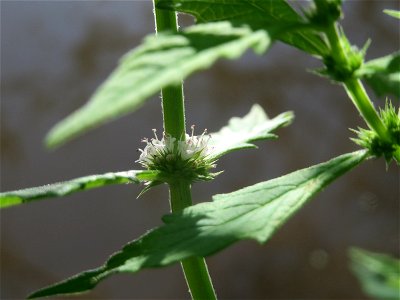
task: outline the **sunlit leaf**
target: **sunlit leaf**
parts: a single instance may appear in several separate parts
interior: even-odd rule
[[[349,252],[351,260],[351,269],[361,283],[364,292],[375,299],[400,299],[400,260],[385,254],[371,252],[358,248],[352,248]]]
[[[8,192],[0,193],[0,208],[2,208],[34,201],[45,198],[65,196],[72,193],[100,187],[107,185],[116,184],[138,183],[142,180],[147,180],[153,178],[155,172],[145,171],[133,171],[116,172],[114,173],[111,172],[99,175],[95,175],[87,176],[66,181],[42,186],[17,190]]]
[[[228,125],[223,127],[220,131],[211,134],[210,144],[214,149],[211,155],[216,158],[220,157],[230,152],[246,148],[258,148],[251,142],[267,139],[276,138],[276,135],[271,133],[271,132],[280,127],[289,125],[293,119],[293,113],[287,112],[281,114],[270,120],[260,105],[254,104],[249,113],[242,118],[234,117],[229,120]]]
[[[163,9],[169,9],[194,15],[198,23],[202,23],[224,21],[229,21],[238,26],[247,25],[255,30],[262,29],[266,29],[273,37],[307,52],[314,55],[323,56],[329,52],[327,45],[319,36],[311,30],[312,26],[305,21],[286,1],[282,0],[265,1],[255,0],[158,0],[157,7]]]
[[[284,176],[241,189],[235,192],[213,196],[213,202],[202,203],[188,208],[179,213],[168,215],[163,218],[165,225],[157,228],[125,246],[121,251],[114,254],[102,267],[79,274],[64,281],[33,293],[30,297],[32,298],[82,292],[92,289],[101,281],[112,274],[123,272],[137,272],[145,268],[163,267],[193,256],[203,257],[213,254],[242,239],[254,239],[261,243],[266,242],[280,226],[284,224],[288,219],[310,199],[335,179],[356,166],[366,158],[365,151],[361,151],[343,155],[321,164],[294,172]]]
[[[252,48],[258,53],[264,52],[271,42],[265,31],[253,31],[249,29],[232,27],[229,22],[220,22],[218,23],[192,26],[179,33],[160,33],[157,37],[153,36],[147,38],[142,45],[125,55],[117,68],[110,76],[98,89],[87,104],[56,125],[47,136],[47,144],[52,147],[57,146],[92,128],[100,125],[110,120],[134,111],[147,99],[158,92],[164,87],[182,83],[180,81],[196,71],[209,68],[217,59],[222,58],[235,59],[244,53],[247,49]]]
[[[385,9],[384,12],[385,13],[388,15],[389,15],[398,19],[400,19],[400,11],[395,10]]]

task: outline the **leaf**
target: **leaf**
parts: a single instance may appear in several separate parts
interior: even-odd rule
[[[125,246],[121,251],[114,254],[102,267],[79,274],[64,281],[33,293],[30,298],[82,292],[92,289],[102,280],[114,273],[125,272],[137,272],[145,268],[163,267],[193,256],[205,257],[219,251],[242,239],[254,239],[261,243],[266,242],[280,226],[284,224],[287,220],[311,198],[331,182],[363,161],[366,157],[366,151],[361,151],[343,155],[321,164],[294,172],[285,176],[257,184],[231,193],[213,196],[213,202],[201,203],[185,209],[179,213],[163,216],[164,225],[153,230]]]
[[[395,10],[385,9],[384,12],[385,13],[388,15],[398,19],[400,19],[400,11]]]
[[[319,35],[315,34],[312,30],[312,25],[306,23],[306,21],[284,0],[263,1],[257,0],[159,0],[156,8],[173,10],[190,14],[195,16],[198,23],[203,23],[223,21],[229,21],[236,26],[249,25],[253,30],[265,29],[276,38],[313,55],[323,56],[329,53],[329,48]]]
[[[350,248],[349,253],[351,260],[351,269],[360,282],[364,291],[367,295],[377,299],[400,299],[400,260],[394,258],[385,254],[371,252],[358,248]]]
[[[388,94],[392,94],[398,98],[400,98],[400,52],[396,52],[389,55],[369,61],[362,66],[356,73],[357,78],[365,79],[367,84],[372,88],[378,97]]]
[[[234,28],[227,21],[218,23],[192,26],[179,33],[161,33],[156,36],[151,36],[146,39],[143,44],[123,57],[118,67],[98,89],[87,104],[55,126],[48,135],[47,144],[52,147],[57,146],[90,129],[112,119],[134,111],[149,97],[157,93],[164,87],[171,85],[180,84],[182,80],[196,71],[209,68],[217,59],[222,58],[236,59],[245,52],[248,48],[252,48],[258,53],[264,52],[271,42],[265,31],[253,31],[243,28]]]
[[[212,158],[218,158],[233,151],[248,148],[258,148],[250,142],[267,139],[276,138],[276,136],[270,132],[280,127],[289,125],[292,121],[294,117],[293,112],[285,112],[270,120],[260,105],[254,104],[249,113],[242,118],[234,117],[229,120],[228,125],[220,129],[220,131],[211,134],[210,146],[214,148],[211,154]]]
[[[36,187],[1,193],[0,194],[0,208],[2,208],[25,203],[37,200],[44,198],[65,196],[72,193],[114,184],[140,183],[141,180],[147,180],[154,177],[156,172],[148,171],[136,171],[132,170],[128,171],[112,173],[112,172],[99,175],[92,175],[74,179],[67,181]]]

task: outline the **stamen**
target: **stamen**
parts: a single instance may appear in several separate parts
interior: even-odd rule
[[[191,136],[193,139],[194,134],[194,130],[195,126],[194,124],[192,125],[191,126]]]
[[[171,137],[164,131],[163,131],[161,140],[159,140],[156,129],[152,129],[154,136],[152,139],[144,138],[142,140],[146,145],[143,150],[138,148],[141,156],[138,161],[147,167],[154,163],[165,159],[168,161],[175,157],[179,157],[185,161],[189,161],[193,156],[197,157],[202,156],[208,156],[211,148],[207,144],[211,137],[208,133],[207,129],[204,130],[200,136],[196,136],[194,132],[196,126],[192,124],[191,128],[190,135],[186,134],[186,141],[179,140],[175,143],[176,139]]]
[[[156,133],[157,130],[156,129],[152,129],[154,135],[156,140],[158,140],[158,137]]]

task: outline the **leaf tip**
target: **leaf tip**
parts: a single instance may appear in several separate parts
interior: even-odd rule
[[[400,19],[400,11],[389,9],[384,9],[383,12],[388,15],[395,18]]]
[[[284,122],[283,126],[288,126],[292,124],[295,118],[295,115],[293,111],[289,111],[282,113],[282,116],[285,120],[285,124]]]
[[[50,150],[54,150],[60,146],[62,144],[55,133],[55,128],[57,127],[53,127],[47,134],[45,137],[44,142],[46,149]]]

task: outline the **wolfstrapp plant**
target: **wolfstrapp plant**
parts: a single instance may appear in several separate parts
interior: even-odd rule
[[[46,140],[48,146],[56,147],[94,127],[138,109],[149,97],[161,91],[164,129],[161,135],[154,130],[154,138],[144,140],[145,146],[140,150],[137,162],[145,169],[89,176],[41,187],[1,193],[0,203],[2,208],[25,203],[44,198],[62,196],[75,192],[112,184],[133,183],[144,183],[143,193],[160,184],[167,183],[172,214],[163,217],[163,224],[131,242],[114,254],[99,268],[87,271],[33,293],[28,297],[33,298],[72,294],[90,291],[101,281],[114,274],[123,272],[134,273],[146,268],[163,267],[180,262],[193,299],[217,299],[204,258],[244,239],[251,239],[264,243],[299,209],[330,183],[368,159],[383,156],[388,164],[393,160],[400,164],[400,113],[388,99],[385,106],[378,113],[364,87],[362,79],[379,95],[390,95],[400,98],[400,52],[365,62],[366,46],[359,50],[350,43],[338,22],[342,15],[341,0],[316,0],[300,14],[285,0],[264,1],[260,0],[154,0],[154,7],[157,35],[147,37],[141,45],[124,56],[117,68],[96,92],[87,104],[58,124],[51,130]],[[182,81],[193,73],[207,68],[220,58],[237,59],[250,47],[261,56],[274,41],[281,41],[321,60],[324,67],[314,72],[344,87],[350,99],[367,124],[368,129],[359,128],[354,141],[364,149],[341,155],[326,162],[232,192],[213,196],[213,201],[192,205],[191,185],[198,181],[213,180],[221,171],[215,167],[219,158],[233,151],[255,147],[254,141],[276,138],[274,131],[291,123],[294,115],[287,111],[270,120],[259,105],[254,105],[246,116],[233,118],[220,131],[209,134],[205,131],[199,135],[194,135],[194,127],[187,134],[182,87]],[[365,292],[373,296],[392,295],[398,291],[399,268],[376,268],[371,271],[370,262],[392,261],[385,256],[354,249],[350,251],[355,273],[366,287]],[[176,12],[187,13],[196,17],[197,24],[178,30]],[[376,284],[376,277],[367,275],[372,272],[391,280]],[[398,18],[399,12],[385,11],[390,15]],[[379,293],[378,288],[389,292]]]

